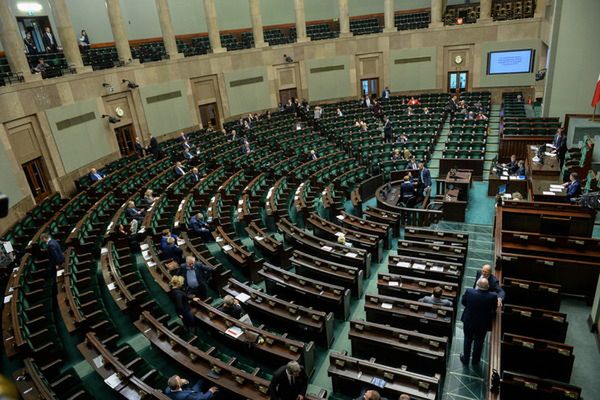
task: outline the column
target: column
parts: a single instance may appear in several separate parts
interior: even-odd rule
[[[395,11],[394,0],[385,0],[384,7],[384,20],[385,24],[384,28],[384,32],[394,32],[398,30],[395,26]]]
[[[166,52],[170,59],[182,58],[184,55],[178,52],[176,40],[173,28],[172,21],[167,0],[156,0],[156,6],[164,44]]]
[[[67,63],[70,68],[74,68],[79,73],[92,71],[92,66],[86,66],[84,68],[77,37],[73,28],[69,11],[65,0],[51,0],[51,4],[57,32],[60,39],[63,50]]]
[[[478,22],[484,22],[491,21],[492,4],[492,0],[480,0],[480,16],[478,20]]]
[[[296,20],[296,30],[297,40],[296,38],[297,43],[307,42],[311,40],[306,33],[306,27],[304,5],[304,0],[294,0],[294,4]]]
[[[431,20],[430,27],[438,27],[443,26],[443,0],[431,0]]]
[[[339,19],[340,33],[340,37],[347,37],[352,36],[350,29],[349,13],[348,0],[338,0],[339,8]]]
[[[19,72],[23,74],[25,81],[32,81],[41,79],[41,75],[31,74],[31,70],[24,52],[24,42],[19,32],[16,20],[11,11],[9,6],[9,2],[5,1],[0,1],[0,40],[8,62],[12,72]]]
[[[107,9],[110,23],[119,59],[124,65],[134,62],[132,56],[131,50],[124,24],[121,11],[120,0],[106,0]]]
[[[207,23],[209,38],[213,54],[214,53],[221,53],[227,51],[225,48],[222,48],[220,37],[220,33],[218,27],[217,21],[217,17],[215,5],[215,0],[204,0],[205,17]]]
[[[547,4],[546,0],[538,0],[535,2],[535,6],[534,17],[537,18],[545,18],[545,11]]]
[[[260,0],[249,0],[250,14],[252,23],[254,42],[254,48],[260,48],[268,46],[268,43],[265,42],[264,37],[263,29],[262,18],[260,7]]]

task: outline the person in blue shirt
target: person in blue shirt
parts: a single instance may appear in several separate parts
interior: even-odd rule
[[[207,299],[207,281],[212,273],[212,269],[200,262],[196,262],[195,256],[187,256],[184,264],[181,264],[179,269],[176,275],[183,276],[185,280],[185,288],[188,295],[192,295],[202,299]]]
[[[105,175],[100,172],[99,172],[94,168],[93,168],[90,170],[89,177],[92,182],[96,182],[104,178]]]
[[[504,300],[505,296],[505,292],[502,287],[496,276],[492,274],[492,270],[490,264],[486,264],[482,266],[481,271],[477,271],[475,279],[475,283],[473,284],[473,288],[477,287],[476,286],[476,282],[482,277],[488,280],[489,287],[489,291],[496,293],[498,297],[498,305],[501,305]]]
[[[178,236],[174,234],[171,233],[169,229],[165,229],[162,231],[162,235],[160,243],[161,250],[164,251],[164,250],[167,245],[167,241],[169,238],[173,238],[175,242],[178,240]]]
[[[191,218],[189,222],[190,228],[202,238],[204,242],[210,242],[212,238],[210,231],[210,226],[204,219],[203,214],[199,213]]]
[[[581,195],[581,183],[579,179],[578,173],[574,172],[569,175],[569,181],[562,185],[568,190],[566,196],[569,201],[573,201],[577,197]]]
[[[202,393],[202,380],[198,380],[191,388],[183,388],[189,385],[189,381],[178,376],[177,374],[168,379],[168,386],[165,390],[165,394],[170,398],[174,400],[206,400],[215,398],[219,388],[215,386],[210,387],[208,391]]]

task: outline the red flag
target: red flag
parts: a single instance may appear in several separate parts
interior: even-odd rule
[[[598,80],[596,84],[595,90],[591,105],[595,108],[600,101],[600,76],[599,74]]]

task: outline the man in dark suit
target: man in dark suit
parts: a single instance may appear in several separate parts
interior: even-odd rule
[[[179,176],[185,175],[186,172],[183,167],[181,162],[176,162],[176,164],[174,168],[175,173]]]
[[[189,385],[189,381],[178,376],[177,374],[168,379],[168,386],[165,390],[165,394],[170,398],[174,400],[205,400],[215,398],[216,394],[218,391],[218,387],[214,386],[205,392],[202,392],[202,380],[197,381],[191,388],[184,389],[183,386]]]
[[[303,400],[307,389],[308,383],[306,374],[303,368],[295,361],[290,361],[286,365],[281,367],[274,372],[269,389],[271,400]]]
[[[188,139],[184,132],[181,132],[179,138],[177,139],[181,142],[185,143],[189,140]]]
[[[212,273],[212,269],[200,262],[196,262],[195,256],[187,256],[185,263],[180,265],[177,275],[184,277],[186,291],[188,295],[192,295],[203,299],[207,299],[207,279]]]
[[[387,116],[384,119],[384,125],[383,129],[384,133],[384,142],[387,143],[392,143],[393,139],[393,127],[391,122]]]
[[[391,94],[389,88],[387,87],[383,90],[381,98],[385,100],[389,99]]]
[[[382,397],[381,396],[378,391],[374,390],[369,390],[363,389],[360,396],[353,400],[387,400],[386,398]]]
[[[560,168],[562,169],[564,163],[564,159],[567,151],[567,144],[566,135],[563,128],[558,128],[553,140],[553,144],[554,148],[553,152],[556,153],[558,159],[560,163]]]
[[[498,305],[500,306],[504,300],[505,296],[505,292],[501,286],[501,285],[497,278],[491,273],[492,271],[490,264],[485,264],[480,271],[477,271],[473,288],[476,288],[476,282],[482,277],[488,280],[489,290],[490,292],[494,292],[498,297]]]
[[[96,182],[104,178],[104,174],[103,174],[99,172],[94,168],[93,168],[90,170],[89,177],[92,182]]]
[[[190,228],[201,237],[205,243],[211,241],[210,226],[204,219],[203,214],[199,213],[190,218],[189,224]]]
[[[56,52],[57,50],[57,43],[55,38],[52,32],[50,27],[45,27],[45,30],[42,36],[43,43],[46,51],[47,52],[51,53],[52,52]]]
[[[138,157],[142,158],[145,154],[144,148],[143,147],[141,143],[139,138],[136,138],[136,142],[135,147]]]
[[[471,358],[471,347],[473,347],[472,364],[477,366],[480,362],[481,355],[487,331],[491,330],[493,320],[495,315],[498,302],[498,298],[496,294],[489,291],[489,281],[485,278],[480,278],[476,283],[476,289],[470,288],[466,290],[462,298],[462,303],[465,308],[462,315],[461,321],[463,322],[464,342],[463,354],[460,355],[460,360],[464,365],[468,365]]]
[[[406,174],[408,175],[404,176],[403,181],[400,187],[400,193],[402,201],[405,205],[409,206],[409,203],[411,203],[411,199],[415,196],[415,188],[410,178],[410,175]]]
[[[58,266],[62,265],[65,259],[63,252],[59,243],[57,240],[52,239],[50,235],[45,233],[41,235],[41,240],[46,243],[47,249],[48,260],[50,269],[50,273],[53,274]]]
[[[129,221],[133,219],[137,220],[138,222],[142,222],[145,216],[145,212],[143,209],[139,209],[135,207],[135,203],[133,201],[129,201],[125,213],[126,211],[126,216]]]
[[[202,177],[201,176],[199,173],[199,172],[198,168],[194,167],[190,176],[190,182],[194,185],[200,181]]]
[[[166,246],[161,246],[162,248],[161,260],[173,260],[179,264],[182,264],[183,251],[177,246],[176,241],[173,237],[169,237],[166,242]]]
[[[420,162],[418,166],[419,170],[419,177],[421,185],[422,190],[424,191],[432,186],[432,182],[430,170],[426,168],[424,163]]]
[[[514,175],[517,171],[519,167],[518,164],[516,155],[512,154],[514,155],[511,155],[510,161],[504,165],[504,167],[508,172],[509,175]]]
[[[572,201],[576,197],[581,196],[581,184],[577,172],[572,172],[569,177],[569,182],[562,185],[567,188],[567,192],[566,196],[569,201]]]
[[[406,167],[406,169],[410,170],[414,170],[418,169],[418,163],[416,162],[416,158],[413,156],[412,155]]]

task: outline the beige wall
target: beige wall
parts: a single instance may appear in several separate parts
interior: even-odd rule
[[[450,49],[465,49],[474,89],[488,89],[480,83],[480,75],[484,68],[481,54],[484,43],[539,39],[542,20],[531,19],[519,21],[469,25],[458,27],[419,30],[286,45],[170,60],[75,75],[0,88],[0,122],[4,127],[0,132],[0,143],[7,143],[6,124],[31,115],[38,115],[42,137],[49,142],[53,141],[52,110],[61,107],[63,113],[78,110],[81,104],[92,104],[98,114],[114,114],[106,99],[126,93],[137,134],[146,141],[152,135],[167,135],[187,127],[199,126],[197,105],[204,100],[194,88],[205,76],[217,85],[212,91],[217,96],[221,115],[225,118],[252,111],[261,111],[268,107],[275,108],[278,102],[277,89],[296,86],[299,96],[317,100],[358,97],[358,80],[376,72],[381,87],[389,84],[391,91],[410,90],[445,91],[445,76],[449,68],[446,57]],[[107,136],[108,148],[103,144],[95,152],[85,152],[70,162],[63,162],[59,143],[46,143],[51,150],[48,163],[55,166],[57,184],[53,186],[69,195],[70,182],[91,167],[118,157],[118,153],[110,127],[97,125],[98,121],[94,123],[94,130]],[[427,82],[413,82],[408,85],[392,64],[398,56],[409,56],[412,48],[419,48],[432,56],[432,62],[425,72],[428,77]],[[0,171],[0,183],[11,182],[9,175],[16,175],[22,183],[22,174],[17,164],[12,163],[7,171]],[[146,97],[173,92],[181,90],[182,96],[149,105]],[[228,85],[231,81],[255,77],[261,75],[264,81],[233,89]],[[330,65],[343,65],[345,69],[319,73],[328,79],[317,78],[311,69]],[[128,91],[122,79],[129,79],[140,85],[140,89]],[[284,62],[284,54],[290,55],[295,62],[289,65]],[[111,84],[115,92],[108,92],[103,83]],[[371,63],[363,60],[372,58],[377,66],[366,68]],[[405,72],[407,80],[416,72]],[[14,194],[28,197],[28,193]]]

